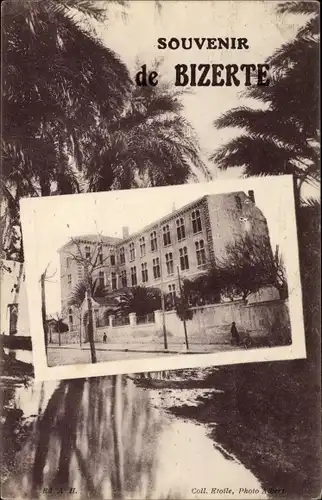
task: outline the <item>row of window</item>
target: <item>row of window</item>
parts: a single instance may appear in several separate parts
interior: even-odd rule
[[[193,232],[194,234],[202,231],[202,224],[201,219],[200,210],[194,210],[191,215]],[[186,238],[186,233],[185,222],[184,217],[181,217],[176,220],[176,226],[177,240],[180,241]],[[167,224],[162,227],[162,234],[163,246],[167,246],[171,245],[171,235],[170,226],[171,225]],[[150,234],[150,250],[153,252],[158,249],[158,240],[156,231],[152,231]],[[145,257],[147,249],[146,238],[143,236],[139,238],[139,243],[140,257]],[[129,245],[129,260],[131,261],[135,260],[136,252],[135,243],[132,241]],[[120,251],[120,263],[123,264],[125,263],[125,248],[121,246]]]
[[[196,209],[191,213],[192,227],[193,233],[195,234],[202,231],[202,226],[200,210]],[[185,221],[184,217],[181,217],[176,220],[176,232],[178,241],[185,239],[186,235]],[[163,244],[165,247],[171,244],[170,224],[167,224],[162,227],[162,234]],[[152,231],[150,234],[150,250],[153,252],[158,250],[158,240],[156,231]],[[139,240],[140,257],[144,257],[147,251],[146,244],[146,239],[143,235]],[[135,243],[131,242],[129,245],[129,257],[130,261],[135,260]],[[100,249],[97,256],[97,264],[103,265],[103,264],[107,259],[104,260],[103,251],[104,250]],[[120,259],[120,264],[124,264],[126,260],[125,253],[125,248],[121,246],[119,255]],[[91,249],[89,245],[86,245],[84,255],[87,260],[91,260]],[[116,259],[114,254],[110,254],[110,263],[113,267],[116,263]],[[72,259],[68,256],[66,266],[70,268]]]
[[[206,264],[206,257],[204,240],[200,240],[195,243],[197,262],[198,267]],[[188,249],[186,246],[179,249],[179,262],[181,271],[189,270],[189,260]],[[165,260],[167,275],[170,276],[174,274],[174,265],[173,252],[169,252],[165,254]],[[153,279],[159,279],[161,276],[160,259],[157,257],[152,260],[152,269]],[[141,263],[141,278],[143,283],[147,283],[149,280],[148,263]],[[137,270],[136,266],[130,267],[131,282],[131,286],[136,286],[138,282],[137,277]],[[126,272],[125,270],[120,274],[121,278],[122,286],[128,286],[123,284],[126,280]]]
[[[198,266],[204,265],[206,261],[205,245],[204,240],[195,241],[195,248]],[[179,249],[179,258],[180,268],[182,271],[189,270],[189,263],[188,248],[185,246]],[[174,267],[173,252],[167,252],[165,256],[166,271],[169,276],[174,274]],[[157,257],[152,260],[152,267],[153,279],[159,279],[161,276],[160,259]],[[142,282],[145,283],[149,280],[147,263],[141,263],[141,272]],[[131,268],[131,282],[132,286],[138,285],[137,284],[136,265]],[[121,287],[127,287],[127,274],[125,269],[120,273]],[[104,271],[99,271],[98,278],[98,284],[101,288],[105,286],[105,276]],[[114,291],[117,287],[117,276],[115,272],[111,272],[111,287]],[[72,286],[72,275],[68,274],[68,285]]]

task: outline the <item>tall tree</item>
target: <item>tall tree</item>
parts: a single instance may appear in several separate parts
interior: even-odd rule
[[[30,194],[49,195],[55,187],[57,195],[79,190],[76,175],[70,161],[70,157],[80,168],[81,158],[80,143],[85,139],[92,127],[105,120],[111,120],[118,115],[123,106],[130,83],[128,71],[115,54],[83,28],[81,15],[102,20],[105,12],[96,2],[77,0],[40,2],[39,0],[25,1],[8,1],[3,10],[4,71],[3,116],[4,161],[3,175],[8,185],[17,176],[29,183]]]
[[[250,87],[241,96],[254,99],[262,105],[263,109],[254,109],[250,107],[242,106],[229,110],[213,123],[216,128],[236,127],[244,132],[219,148],[210,157],[222,170],[231,167],[243,167],[244,176],[293,174],[297,182],[296,194],[299,199],[302,183],[318,184],[320,177],[319,169],[318,92],[319,81],[318,72],[319,42],[318,11],[318,4],[314,2],[285,2],[277,6],[277,14],[297,14],[308,15],[309,18],[293,39],[283,45],[266,61],[270,66],[270,75],[271,81],[269,86]]]
[[[126,108],[118,120],[113,121],[106,129],[103,134],[101,129],[97,135],[95,154],[88,158],[90,190],[95,191],[136,187],[158,186],[183,183],[198,173],[202,173],[205,179],[209,179],[209,173],[206,166],[201,158],[198,140],[192,127],[182,114],[183,106],[181,99],[182,91],[175,89],[169,84],[160,80],[157,86],[133,86]],[[155,68],[159,72],[160,61]]]
[[[144,316],[152,312],[161,308],[161,294],[160,289],[151,287],[136,286],[131,288],[130,288],[119,295],[119,301],[120,309],[124,314],[128,314],[134,312],[139,316]]]

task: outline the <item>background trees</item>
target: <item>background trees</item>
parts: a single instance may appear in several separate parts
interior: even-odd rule
[[[258,292],[264,286],[275,286],[279,292],[281,299],[286,299],[288,295],[287,278],[283,258],[277,245],[274,253],[265,238],[248,235],[238,237],[226,247],[226,257],[220,262],[210,262],[206,273],[194,280],[183,280],[183,290],[191,307],[195,306],[219,302],[222,298],[232,300],[239,298],[246,300],[250,294]]]
[[[160,289],[156,288],[148,287],[137,286],[129,289],[125,292],[120,295],[119,300],[120,309],[124,315],[134,312],[139,316],[144,316],[153,312],[157,310],[161,309],[161,294]]]
[[[277,5],[277,15],[303,14],[309,16],[307,21],[297,34],[295,38],[278,49],[266,61],[270,66],[271,84],[266,87],[252,87],[241,94],[241,97],[255,99],[262,109],[253,109],[252,107],[242,106],[229,110],[214,122],[216,128],[237,127],[242,133],[215,150],[211,158],[222,170],[231,167],[242,167],[245,176],[293,174],[296,180],[296,197],[299,199],[303,182],[316,186],[320,181],[319,164],[319,93],[318,60],[319,56],[319,11],[318,4],[314,2],[285,2]]]

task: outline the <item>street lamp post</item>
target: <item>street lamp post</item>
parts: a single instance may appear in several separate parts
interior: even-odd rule
[[[179,270],[179,266],[177,266],[178,284],[179,284],[180,298],[182,306],[182,315],[184,330],[186,347],[188,351],[189,349],[188,338],[187,334],[187,330],[185,314],[186,312],[184,300],[183,293],[180,276]]]
[[[159,236],[158,240],[159,248],[160,270],[160,277],[161,299],[162,321],[162,326],[164,342],[164,346],[165,350],[168,350],[168,345],[166,328],[165,321],[165,301],[163,287],[163,276],[162,255],[162,250],[161,242],[162,244],[161,231],[161,225],[159,222],[158,230]]]

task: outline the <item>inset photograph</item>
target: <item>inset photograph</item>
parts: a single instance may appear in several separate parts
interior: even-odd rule
[[[271,359],[287,352],[296,356],[291,317],[291,296],[300,298],[295,219],[291,176],[269,179],[254,179],[125,191],[23,200],[21,205],[26,262],[26,281],[28,293],[36,376],[57,367],[70,378],[70,367],[85,364],[83,372],[76,368],[78,375],[97,374],[97,364],[101,374],[123,373],[216,364]],[[303,325],[297,321],[297,346],[301,345],[301,354],[305,356]],[[301,320],[301,300],[296,307]],[[269,194],[274,188],[274,204]]]

